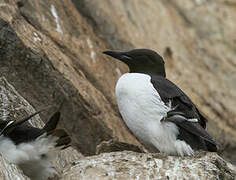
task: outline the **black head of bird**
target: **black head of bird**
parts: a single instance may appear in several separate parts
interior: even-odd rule
[[[133,49],[135,50],[127,51],[104,51],[103,53],[119,60],[123,62],[128,65],[129,68],[131,73],[143,73],[155,75],[166,76],[165,69],[165,63],[163,59],[159,54],[152,50],[148,49]]]

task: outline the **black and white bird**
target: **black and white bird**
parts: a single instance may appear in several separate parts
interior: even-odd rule
[[[18,165],[22,169],[23,173],[32,179],[37,180],[45,180],[50,177],[54,177],[57,173],[51,162],[56,156],[56,153],[60,150],[65,148],[69,146],[71,140],[67,133],[62,129],[55,129],[58,123],[60,118],[60,112],[56,112],[49,120],[42,129],[23,124],[37,114],[41,112],[41,110],[21,120],[8,120],[6,121],[0,120],[0,152],[5,159],[9,162]]]
[[[148,49],[135,49],[127,52],[113,51],[104,51],[103,53],[119,60],[127,64],[131,72],[123,74],[119,79],[116,86],[116,96],[119,110],[127,126],[140,141],[150,149],[166,153],[170,155],[184,156],[187,155],[193,155],[195,150],[212,151],[217,151],[217,146],[215,142],[206,131],[206,119],[199,111],[187,95],[173,83],[166,78],[164,59],[156,52]]]

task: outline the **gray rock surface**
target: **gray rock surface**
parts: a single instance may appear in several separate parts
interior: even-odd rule
[[[234,180],[236,176],[236,170],[233,166],[222,159],[221,157],[214,153],[200,153],[192,157],[183,157],[185,158],[170,156],[166,156],[163,154],[147,154],[125,151],[121,152],[105,153],[98,156],[94,156],[83,158],[75,163],[75,165],[70,168],[65,170],[63,174],[62,179],[69,179],[73,180],[78,179],[88,180],[93,179],[100,180],[117,179],[121,180],[134,179],[190,179],[198,180],[215,179]]]

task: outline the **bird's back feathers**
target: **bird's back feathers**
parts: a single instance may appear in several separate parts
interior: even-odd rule
[[[60,130],[56,129],[58,123],[60,119],[60,112],[55,112],[57,113],[54,113],[42,129],[34,127],[27,125],[22,125],[15,127],[13,131],[7,136],[16,144],[21,144],[19,143],[29,142],[34,140],[45,133],[48,135],[52,135],[57,137],[59,138],[58,141],[60,141],[60,145],[63,146],[62,148],[69,145],[70,143],[70,138],[68,134],[67,134],[65,130],[61,129]],[[59,131],[60,131],[60,133],[56,133]],[[64,140],[67,139],[67,141]],[[58,143],[57,147],[59,145]]]
[[[179,139],[184,140],[192,147],[195,149],[199,149],[200,148],[196,146],[201,146],[200,149],[212,151],[217,151],[217,145],[216,143],[206,131],[205,129],[206,125],[206,118],[201,114],[197,108],[186,94],[179,88],[173,83],[164,77],[160,76],[151,76],[151,81],[154,87],[158,92],[162,100],[163,100],[167,105],[170,101],[173,107],[177,106],[175,110],[180,112],[184,114],[184,116],[191,119],[195,118],[198,119],[198,122],[189,122],[187,121],[182,123],[177,121],[171,121],[174,123],[178,126],[180,130],[180,134],[178,136]]]
[[[156,90],[157,90],[163,102],[164,100],[165,104],[169,103],[170,101],[172,102],[172,106],[178,106],[176,109],[176,110],[184,113],[187,118],[197,118],[202,127],[205,128],[206,126],[206,118],[202,115],[200,113],[196,106],[193,103],[190,99],[180,88],[170,81],[164,77],[163,76],[151,75],[151,82]]]

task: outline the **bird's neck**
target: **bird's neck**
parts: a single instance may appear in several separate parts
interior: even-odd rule
[[[163,71],[130,71],[130,73],[138,73],[147,74],[151,76],[159,76],[166,77],[166,75],[165,70]]]
[[[134,67],[129,67],[130,69],[130,73],[141,73],[151,75],[155,75],[159,76],[166,77],[165,68],[164,66],[151,66],[151,67],[149,66],[145,68],[146,67],[140,66],[136,66]]]
[[[159,76],[166,77],[165,69],[164,69],[160,71],[153,72],[147,73],[150,75],[155,75]]]

